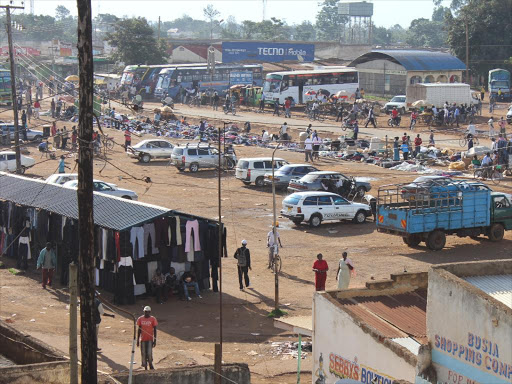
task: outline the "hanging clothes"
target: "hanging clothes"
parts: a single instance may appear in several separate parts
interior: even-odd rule
[[[148,246],[151,245],[151,252],[150,254],[154,255],[159,253],[159,251],[157,247],[156,246],[156,236],[155,225],[152,223],[148,224],[144,224],[143,226],[144,234],[144,248],[145,254],[148,254]]]
[[[162,217],[157,219],[156,219],[154,223],[155,227],[155,242],[157,247],[167,246],[170,245],[169,226],[169,219],[166,217]]]
[[[193,250],[200,251],[201,249],[199,231],[199,222],[196,220],[190,220],[186,222],[186,233],[185,252],[187,252],[191,251],[192,242],[191,241],[191,237],[193,233],[194,242],[193,245]]]
[[[132,245],[132,255],[135,260],[143,258],[145,254],[144,251],[144,229],[141,227],[132,227],[130,231],[130,241]]]

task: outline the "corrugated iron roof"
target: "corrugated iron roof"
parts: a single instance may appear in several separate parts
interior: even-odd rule
[[[512,308],[512,274],[506,275],[493,275],[479,276],[463,277],[463,279],[486,293],[495,299],[501,302],[510,308]]]
[[[427,294],[426,290],[417,290],[413,292],[396,295],[387,295],[368,297],[359,296],[348,299],[341,299],[339,301],[343,309],[376,330],[378,333],[387,338],[403,338],[408,336],[421,343],[424,343],[426,339],[426,308],[427,302],[426,298]]]
[[[74,219],[78,219],[77,190],[31,178],[0,172],[0,199],[13,202],[17,204],[38,208]],[[106,195],[94,192],[93,202],[94,206],[94,223],[101,227],[118,231],[122,231],[143,223],[151,221],[172,211],[166,208]]]
[[[403,66],[406,70],[419,71],[458,70],[465,70],[466,68],[465,64],[458,58],[448,53],[436,51],[420,50],[373,50],[355,59],[349,66],[352,66],[374,60],[383,59],[391,59],[395,62]]]
[[[415,340],[409,337],[405,338],[396,338],[392,339],[393,341],[402,346],[406,348],[413,353],[413,354],[418,355],[419,349],[421,345],[420,343],[419,343]]]

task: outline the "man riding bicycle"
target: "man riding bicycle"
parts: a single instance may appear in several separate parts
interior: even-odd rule
[[[280,239],[280,235],[277,229],[279,226],[279,222],[275,222],[275,238],[274,236],[274,228],[268,233],[267,237],[268,257],[269,257],[268,264],[268,269],[271,269],[273,264],[274,254],[277,255],[278,253],[278,243],[281,248],[282,244]],[[274,240],[277,238],[277,241]]]
[[[393,109],[391,113],[392,117],[392,118],[394,121],[395,125],[398,125],[399,123],[398,118],[399,114],[397,109],[395,108],[397,107],[393,107]]]
[[[484,179],[490,177],[493,163],[493,161],[489,152],[488,151],[482,160],[481,165],[483,169],[482,175]]]

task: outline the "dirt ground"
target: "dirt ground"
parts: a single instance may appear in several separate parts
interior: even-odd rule
[[[231,172],[222,176],[222,218],[228,229],[229,258],[223,260],[223,361],[228,362],[245,362],[249,365],[254,383],[296,383],[297,360],[288,355],[278,355],[272,347],[271,342],[297,341],[297,336],[276,329],[267,315],[274,305],[274,276],[267,268],[266,236],[272,225],[272,195],[270,190],[244,186]],[[280,278],[280,303],[290,316],[311,314],[314,275],[311,269],[317,253],[322,252],[331,269],[327,279],[327,289],[335,288],[335,270],[342,251],[347,251],[357,270],[357,276],[350,282],[350,287],[362,287],[367,280],[387,278],[392,273],[406,271],[425,271],[431,265],[441,263],[512,258],[512,234],[508,232],[501,243],[466,238],[448,237],[446,248],[440,252],[433,252],[424,247],[408,248],[399,237],[378,233],[372,220],[360,226],[349,222],[324,224],[315,230],[305,225],[297,227],[284,218],[280,218],[283,268]],[[196,174],[179,172],[164,161],[143,164],[128,158],[120,146],[116,146],[107,159],[135,179],[99,158],[95,162],[95,177],[136,191],[141,201],[211,218],[218,217],[216,171],[201,171]],[[202,298],[185,303],[171,297],[165,305],[157,305],[153,299],[143,299],[123,308],[137,315],[142,314],[142,306],[150,304],[160,324],[158,342],[154,355],[157,368],[213,363],[214,343],[219,341],[219,294],[207,291]],[[40,276],[34,267],[25,274],[14,276],[5,269],[0,270],[0,318],[63,351],[68,352],[68,291],[66,286],[43,290],[39,284]],[[118,313],[115,318],[104,318],[101,324],[98,360],[99,369],[105,373],[128,370],[133,327],[129,317]],[[372,178],[372,194],[380,185],[412,181],[418,174],[393,171],[368,164],[322,159],[315,164],[321,169],[339,171],[349,175]],[[242,239],[246,239],[252,255],[251,288],[239,291],[235,259],[231,256]],[[253,132],[259,132],[264,127],[276,132],[283,119],[264,114],[241,111],[239,115],[228,120],[253,122]],[[31,154],[38,164],[27,172],[29,176],[45,178],[56,171],[58,160],[44,161],[34,144],[27,146]],[[209,122],[220,124],[225,118],[224,114],[204,108],[194,109],[177,105],[177,114],[184,115],[195,121],[194,116],[208,117]],[[235,148],[238,157],[271,156],[271,149],[240,146]],[[441,145],[456,148],[459,132],[439,130],[435,134]],[[403,128],[392,130],[387,128],[361,129],[360,135],[379,136],[403,134]],[[323,135],[336,136],[342,132],[331,121],[315,125]],[[302,362],[302,382],[310,382],[312,365],[311,352]],[[288,119],[294,137],[310,123],[305,118]],[[303,162],[303,154],[279,149],[277,155],[291,162]],[[512,193],[512,181],[510,177],[493,189]],[[119,143],[123,142],[122,133],[111,129],[105,129]],[[494,116],[505,116],[507,106],[501,103]],[[415,133],[422,133],[427,140],[428,128],[418,126]],[[478,128],[484,130],[488,115],[484,113]],[[280,209],[285,193],[279,193],[276,207]],[[66,161],[73,169],[75,156],[70,155]],[[139,180],[146,175],[152,179],[151,185]],[[140,370],[140,358],[137,350],[135,368]],[[13,266],[12,260],[2,258],[8,266]],[[65,125],[69,128],[74,124],[59,122],[58,127]],[[10,117],[5,111],[0,117],[6,120]],[[110,301],[113,297],[106,292],[104,297]],[[134,137],[133,144],[144,138]],[[32,126],[42,122],[32,120]],[[491,145],[486,138],[483,145]]]

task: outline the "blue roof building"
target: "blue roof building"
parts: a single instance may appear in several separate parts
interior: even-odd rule
[[[462,73],[466,68],[465,64],[458,58],[448,53],[436,51],[422,50],[374,50],[362,55],[349,64],[359,70],[359,85],[368,93],[387,95],[405,94],[407,85],[419,83],[456,83],[462,81]]]

